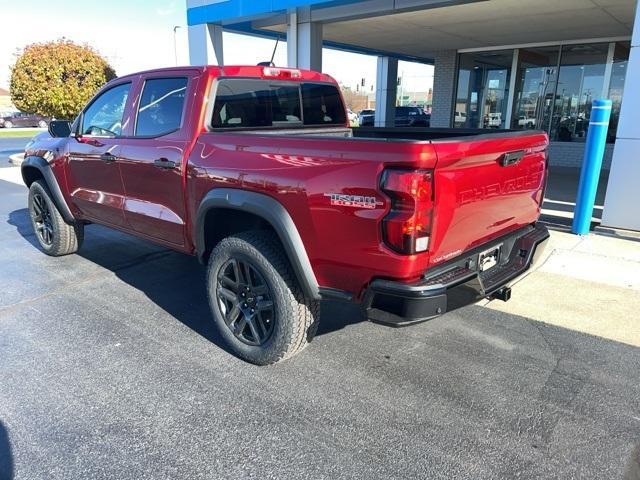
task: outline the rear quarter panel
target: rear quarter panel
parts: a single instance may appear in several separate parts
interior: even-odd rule
[[[320,286],[342,289],[357,295],[373,277],[414,279],[422,274],[428,263],[428,254],[408,256],[395,254],[384,245],[381,238],[380,221],[388,211],[389,201],[378,189],[380,177],[385,166],[411,164],[425,168],[433,168],[435,160],[432,146],[427,142],[393,142],[352,139],[287,137],[270,135],[219,133],[203,133],[198,139],[190,156],[187,186],[191,209],[190,216],[194,219],[200,201],[209,190],[216,187],[239,188],[269,195],[284,205],[296,224]],[[376,197],[378,204],[373,208],[357,208],[331,204],[330,193]]]

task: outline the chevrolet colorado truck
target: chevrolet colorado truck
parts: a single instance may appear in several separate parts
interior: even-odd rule
[[[37,239],[44,252],[55,257],[75,252],[81,247],[86,223],[102,224],[199,258],[207,267],[207,292],[213,319],[222,337],[239,357],[256,364],[271,364],[296,354],[311,340],[318,324],[320,299],[328,298],[359,302],[369,320],[396,326],[427,320],[483,298],[509,299],[511,283],[532,265],[548,238],[548,231],[537,222],[545,188],[548,138],[545,133],[451,129],[350,128],[338,84],[329,76],[312,71],[258,66],[206,66],[162,69],[125,76],[111,81],[91,100],[73,123],[57,121],[27,146],[21,174],[29,189],[28,208]]]

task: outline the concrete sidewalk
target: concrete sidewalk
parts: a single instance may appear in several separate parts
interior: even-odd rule
[[[24,187],[23,179],[22,179],[20,167],[9,167],[0,169],[0,180],[2,180],[20,185]]]
[[[640,347],[640,238],[630,236],[623,239],[601,234],[593,234],[582,237],[554,230],[542,262],[527,276],[519,281],[509,302],[494,301],[481,303],[489,308],[526,317],[543,322]]]
[[[9,156],[9,163],[10,163],[16,166],[20,166],[24,160],[25,153],[17,153]]]

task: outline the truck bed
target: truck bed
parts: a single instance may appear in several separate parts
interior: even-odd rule
[[[485,135],[490,135],[493,137],[498,134],[510,134],[517,133],[530,134],[531,130],[527,131],[504,129],[483,129],[475,128],[471,129],[457,128],[441,128],[401,127],[358,127],[352,129],[352,135],[356,138],[373,138],[387,140],[412,140],[425,141],[454,138]]]
[[[361,281],[351,267],[348,276],[334,274],[348,260],[352,265],[362,259],[363,272],[371,266],[369,257],[362,254],[362,245],[379,245],[375,262],[376,276],[398,276],[395,270],[399,258],[382,246],[380,223],[390,208],[391,199],[380,192],[381,174],[388,168],[432,170],[434,206],[432,227],[428,253],[411,257],[403,274],[409,279],[470,249],[535,222],[539,216],[544,180],[547,140],[546,133],[533,131],[475,130],[416,128],[340,128],[327,129],[212,131],[202,134],[191,156],[191,161],[196,165],[213,152],[220,159],[209,164],[207,177],[226,178],[225,185],[241,182],[244,189],[252,186],[272,195],[263,185],[287,185],[278,191],[297,192],[302,196],[292,195],[277,197],[289,210],[297,212],[304,242],[313,264],[317,253],[330,256],[317,263],[316,274],[325,284],[340,284],[343,289],[353,291]],[[329,194],[361,195],[382,201],[380,208],[365,211],[327,206]],[[519,157],[511,165],[501,165],[505,155],[516,153]],[[283,183],[282,178],[296,180]],[[203,187],[211,188],[207,181]]]

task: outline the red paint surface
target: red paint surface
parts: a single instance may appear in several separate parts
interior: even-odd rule
[[[133,82],[124,116],[122,138],[69,138],[50,163],[71,209],[78,218],[112,226],[187,253],[194,253],[193,220],[203,196],[214,187],[239,188],[269,195],[284,205],[296,224],[320,286],[345,290],[358,296],[374,277],[411,281],[420,277],[430,265],[439,263],[481,243],[536,221],[539,215],[547,139],[544,133],[497,138],[486,136],[428,142],[392,141],[211,132],[205,131],[206,100],[217,76],[261,77],[262,67],[202,67],[164,69],[120,78],[110,83]],[[396,254],[382,242],[381,221],[389,209],[389,199],[379,188],[383,170],[391,166],[434,170],[434,212],[429,252],[412,255]],[[190,79],[182,129],[159,138],[133,138],[134,116],[145,77],[186,76]],[[332,205],[326,192],[374,197],[381,202],[374,208]],[[498,162],[502,153],[525,149],[526,155],[518,164],[503,168]],[[334,82],[330,76],[303,70],[300,80]],[[176,170],[162,170],[152,164],[159,157],[176,162]],[[106,163],[98,157],[107,150],[118,157],[116,162]]]

